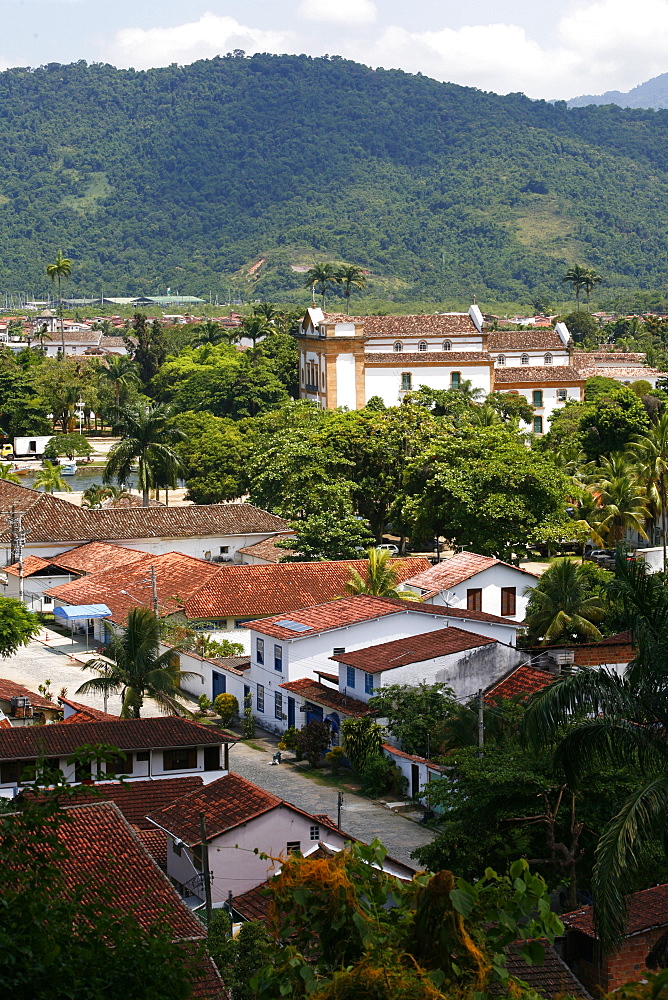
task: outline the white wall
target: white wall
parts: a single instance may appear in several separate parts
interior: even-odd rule
[[[396,364],[391,367],[365,367],[365,397],[367,401],[374,396],[381,396],[386,406],[396,406],[405,394],[401,387],[402,383],[402,373],[410,373],[412,377],[412,391],[418,390],[423,385],[433,389],[446,390],[451,388],[451,375],[453,371],[460,372],[462,381],[470,380],[474,389],[480,389],[487,394],[490,390],[490,368],[488,364],[466,366],[455,362],[450,365],[439,364],[432,367],[401,362],[402,353],[396,353]]]
[[[467,608],[467,590],[482,588],[482,611],[486,613],[501,616],[501,588],[515,587],[516,591],[516,615],[508,618],[508,621],[523,622],[529,597],[522,596],[525,587],[535,587],[540,579],[509,566],[497,564],[477,574],[428,601],[440,607]],[[419,592],[418,588],[407,585],[407,589]],[[480,634],[486,634],[480,629]],[[471,628],[470,631],[479,631]]]
[[[353,353],[343,353],[336,356],[336,407],[345,407],[350,410],[356,410],[356,388],[355,365],[355,357]]]
[[[197,700],[203,693],[213,702],[213,676],[214,672],[225,677],[225,691],[237,698],[241,714],[243,713],[244,699],[244,678],[205,658],[201,657],[194,653],[182,651],[175,651],[174,655],[177,656],[181,670],[194,673],[198,675],[181,681],[181,689]],[[160,647],[161,652],[166,651],[169,647],[161,642]],[[233,637],[229,636],[232,642]]]
[[[70,574],[65,573],[56,575],[46,576],[36,575],[24,577],[24,601],[28,608],[35,611],[44,611],[49,612],[53,610],[53,599],[43,597],[44,591],[56,586],[70,582],[74,577]],[[6,573],[6,582],[2,583],[4,597],[19,598],[19,578],[15,574]]]

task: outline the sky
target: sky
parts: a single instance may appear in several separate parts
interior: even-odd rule
[[[0,0],[0,68],[84,60],[140,69],[177,63],[181,65],[233,51],[340,55],[376,67],[395,68],[502,94],[520,91],[533,98],[562,99],[614,89],[624,91],[668,70],[668,0],[564,0],[559,4],[536,0],[361,0],[191,0],[187,3],[167,0]]]

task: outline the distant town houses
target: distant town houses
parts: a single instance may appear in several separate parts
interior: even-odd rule
[[[456,388],[466,382],[486,395],[494,391],[518,393],[534,408],[532,431],[538,435],[547,431],[550,414],[570,400],[579,401],[584,398],[584,383],[594,375],[603,375],[626,384],[643,378],[654,387],[662,373],[648,366],[643,354],[623,354],[602,350],[591,354],[576,350],[565,323],[548,328],[534,324],[530,330],[492,331],[476,304],[465,313],[403,316],[398,315],[357,317],[325,312],[315,306],[308,309],[299,327],[300,349],[300,397],[314,401],[325,408],[361,409],[373,397],[379,397],[388,406],[396,406],[406,394],[423,386],[436,390]]]

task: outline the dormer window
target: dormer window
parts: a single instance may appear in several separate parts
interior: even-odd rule
[[[398,353],[403,351],[403,343],[399,341],[398,341],[394,343],[393,350]]]
[[[551,365],[553,362],[553,357],[550,353],[546,353],[544,357],[544,364],[547,365]]]
[[[529,360],[530,362],[529,355],[527,354],[522,354],[521,359],[521,364],[524,365],[529,365]]]
[[[504,355],[499,355],[497,359],[497,362],[498,366],[505,366],[506,364],[506,359]]]
[[[418,345],[418,351],[423,352],[427,352],[428,348],[427,342],[423,341],[420,341]]]
[[[443,342],[443,351],[451,351],[452,347],[451,343],[448,339]]]

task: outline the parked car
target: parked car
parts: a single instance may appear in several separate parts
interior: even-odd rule
[[[584,557],[587,559],[598,563],[612,559],[614,562],[615,552],[613,549],[593,549]]]
[[[399,550],[397,546],[393,544],[384,543],[376,546],[377,551],[388,551],[394,556],[399,556]]]

